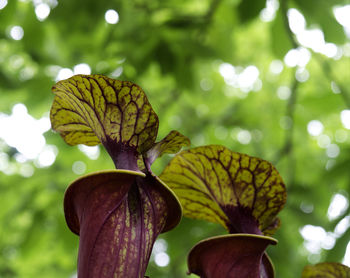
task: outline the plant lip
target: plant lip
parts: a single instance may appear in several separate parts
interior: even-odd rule
[[[113,176],[117,176],[121,175],[136,179],[138,177],[142,179],[145,178],[152,177],[161,187],[166,197],[168,202],[172,203],[172,211],[170,211],[170,217],[167,221],[167,223],[161,233],[168,231],[174,228],[178,225],[182,218],[183,213],[181,204],[178,198],[175,194],[159,177],[154,175],[150,173],[145,173],[147,174],[141,172],[123,169],[112,169],[110,170],[104,170],[92,172],[77,178],[77,179],[70,183],[65,192],[64,203],[65,213],[71,209],[75,210],[74,209],[74,205],[72,203],[71,197],[67,197],[72,195],[72,189],[79,187],[84,184],[91,178],[101,176],[108,175]],[[79,221],[74,214],[72,214],[69,221],[66,219],[68,226],[75,234],[79,235]]]
[[[237,233],[235,234],[231,234],[215,236],[208,238],[204,239],[200,241],[192,247],[188,253],[187,261],[188,267],[190,264],[190,257],[191,255],[200,245],[208,242],[213,241],[224,239],[228,239],[233,238],[231,239],[240,238],[248,238],[246,239],[253,238],[265,240],[268,240],[270,245],[276,245],[278,242],[278,240],[269,236],[252,234],[242,233]],[[264,254],[265,255],[267,260],[272,268],[273,274],[275,271],[275,269],[273,264],[270,258],[265,251]],[[187,273],[187,274],[191,274],[192,273],[189,269]]]
[[[203,243],[214,240],[218,240],[227,238],[257,238],[270,241],[270,244],[275,245],[278,243],[278,240],[269,236],[252,234],[244,233],[234,233],[236,234],[232,234],[215,236],[208,238],[204,239],[200,241],[194,246],[193,246],[189,252],[190,254],[195,247]]]
[[[91,178],[105,176],[119,176],[123,175],[123,176],[136,179],[135,178],[139,177],[143,178],[146,176],[144,173],[128,170],[120,169],[122,170],[116,169],[109,170],[105,170],[97,171],[79,177],[75,180],[69,184],[65,191],[64,196],[64,212],[67,224],[71,231],[79,236],[80,225],[80,221],[77,216],[75,210],[76,209],[73,200],[76,193],[80,190],[81,186],[87,185],[85,184]]]
[[[69,187],[73,184],[78,182],[82,180],[90,177],[93,176],[107,174],[119,173],[124,174],[128,174],[142,177],[146,177],[146,174],[145,174],[141,172],[129,170],[123,169],[111,169],[109,170],[102,170],[89,173],[79,177],[69,184],[68,188]]]
[[[180,201],[178,197],[170,187],[163,181],[157,176],[152,174],[152,175],[164,188],[171,196],[175,202],[173,203],[175,203],[177,207],[176,209],[179,213],[176,216],[175,220],[173,220],[173,224],[171,225],[166,225],[166,226],[162,231],[162,233],[166,232],[174,228],[178,225],[182,218],[183,214],[183,209]]]

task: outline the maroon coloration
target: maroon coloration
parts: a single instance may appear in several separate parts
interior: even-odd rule
[[[277,241],[272,238],[263,236],[253,236],[245,234],[237,234],[231,235],[210,238],[199,243],[190,251],[188,258],[189,273],[194,273],[203,278],[270,278],[274,277],[273,268],[265,252],[268,245],[277,243]]]
[[[169,230],[176,225],[181,217],[181,209],[176,200],[158,179],[150,175],[143,177],[136,172],[115,170],[107,172],[94,173],[79,179],[69,186],[65,195],[64,206],[67,224],[72,231],[80,236],[78,263],[78,278],[91,278],[130,277],[140,278],[144,276],[154,242],[159,233]],[[168,217],[168,211],[172,212]]]
[[[121,144],[122,143],[115,143],[110,139],[106,142],[102,142],[102,143],[108,152],[113,161],[116,168],[117,169],[122,169],[134,171],[139,172],[141,172],[137,164],[137,161],[139,154],[136,148]]]
[[[263,234],[260,230],[259,228],[259,224],[258,220],[256,220],[252,214],[252,210],[246,207],[242,207],[241,205],[227,205],[222,207],[222,209],[228,217],[230,221],[227,225],[229,229],[229,234],[242,233],[262,235]]]

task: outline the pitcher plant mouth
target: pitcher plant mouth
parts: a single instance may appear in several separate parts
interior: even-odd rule
[[[143,277],[148,263],[154,241],[158,235],[171,229],[178,224],[182,216],[182,211],[180,203],[170,189],[156,177],[152,175],[128,170],[110,170],[92,173],[77,179],[66,190],[64,201],[64,209],[67,225],[74,233],[80,236],[78,260],[78,271],[79,277],[115,277]],[[101,276],[101,271],[108,274]]]
[[[168,215],[166,223],[162,231],[162,233],[170,230],[178,225],[182,217],[182,208],[180,202],[177,197],[169,187],[161,180],[156,176],[146,175],[145,173],[127,170],[116,170],[103,170],[87,174],[78,178],[69,185],[65,193],[64,202],[64,211],[67,224],[71,231],[79,236],[80,226],[80,221],[78,215],[79,214],[78,209],[75,204],[75,200],[83,197],[87,198],[89,194],[93,191],[96,186],[101,186],[100,182],[104,182],[108,183],[115,179],[116,183],[115,186],[120,186],[120,184],[124,182],[128,184],[132,183],[136,177],[148,179],[152,179],[157,186],[164,194],[167,203],[172,209],[172,213]],[[82,200],[77,201],[81,202]],[[122,187],[120,187],[121,191]]]
[[[265,251],[268,246],[277,244],[277,240],[267,236],[247,234],[232,234],[228,235],[218,236],[202,240],[191,249],[188,256],[188,274],[193,273],[206,278],[232,277],[249,278],[270,278],[274,277],[274,268],[272,263]]]

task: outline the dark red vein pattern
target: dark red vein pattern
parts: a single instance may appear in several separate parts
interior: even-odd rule
[[[158,118],[147,99],[146,95],[140,87],[130,82],[116,80],[100,75],[77,75],[65,80],[58,82],[52,89],[55,94],[55,98],[51,110],[50,116],[53,129],[59,132],[66,142],[71,145],[82,144],[91,145],[95,145],[101,142],[105,145],[112,143],[119,143],[126,147],[135,148],[141,153],[147,151],[153,144],[156,138],[158,129]]]
[[[164,170],[160,177],[175,192],[183,206],[185,216],[202,219],[222,224],[232,233],[242,232],[251,233],[260,233],[271,234],[278,228],[276,215],[283,207],[286,201],[286,189],[281,177],[275,168],[265,160],[234,152],[222,146],[211,145],[197,148],[182,152],[175,157]]]
[[[65,198],[65,213],[67,222],[72,231],[80,235],[78,267],[78,277],[89,278],[132,277],[143,278],[149,259],[154,241],[159,234],[174,225],[176,223],[170,223],[168,214],[171,205],[163,191],[164,187],[152,175],[145,178],[126,173],[106,172],[81,179],[72,184],[67,191]],[[179,214],[179,206],[173,212]],[[181,211],[177,218],[181,217]]]

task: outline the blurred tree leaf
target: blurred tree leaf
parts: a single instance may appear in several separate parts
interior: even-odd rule
[[[252,20],[257,17],[260,13],[261,10],[265,7],[266,1],[262,0],[242,0],[238,6],[238,8],[237,6],[239,16],[242,23],[246,23]]]
[[[303,271],[302,276],[302,278],[316,278],[320,277],[335,278],[345,278],[350,277],[350,268],[346,266],[339,263],[321,263],[311,266],[306,266]]]
[[[312,0],[306,1],[298,0],[294,0],[298,5],[302,13],[303,13],[307,20],[308,25],[311,26],[315,24],[319,26],[322,30],[324,34],[326,42],[330,42],[338,44],[343,44],[346,40],[343,27],[336,21],[332,8],[336,5],[341,5],[344,1],[336,0],[330,0],[332,1],[324,0],[319,1],[317,0]]]
[[[279,9],[273,22],[272,23],[270,32],[271,40],[271,46],[273,53],[277,58],[282,59],[283,59],[289,50],[293,48],[293,45],[286,29],[284,19],[282,13],[283,12]]]

